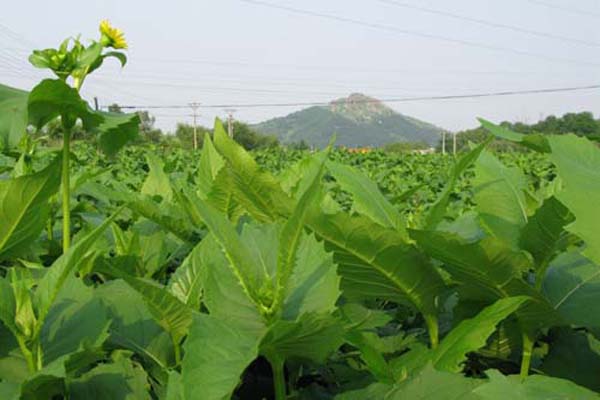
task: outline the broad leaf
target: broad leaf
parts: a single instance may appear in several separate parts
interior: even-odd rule
[[[27,105],[28,92],[6,86],[0,84],[0,149],[11,149],[17,147],[22,137],[26,132],[28,122]]]
[[[600,303],[600,267],[577,252],[562,253],[551,263],[543,282],[543,290],[549,301],[565,320],[574,325],[587,327],[600,328],[600,311],[597,307]]]
[[[80,96],[76,89],[72,88],[63,81],[58,79],[45,79],[36,86],[31,92],[28,99],[28,109],[29,119],[32,124],[38,128],[40,128],[50,121],[60,116],[63,124],[68,128],[72,128],[77,120],[81,119],[85,128],[90,129],[96,127],[103,121],[103,117],[93,112],[85,101]]]
[[[425,229],[430,230],[434,229],[443,219],[450,200],[450,196],[462,174],[475,162],[489,142],[490,141],[485,141],[485,142],[477,146],[461,157],[456,161],[450,174],[450,178],[443,191],[427,214],[424,225]]]
[[[359,171],[345,165],[331,161],[327,163],[327,168],[332,174],[343,190],[350,192],[354,198],[353,206],[356,212],[366,216],[383,227],[396,229],[405,238],[407,238],[406,229],[406,223],[401,215],[380,191],[376,183]]]
[[[199,311],[203,289],[202,273],[202,269],[209,265],[210,261],[206,257],[208,256],[204,250],[205,246],[196,246],[185,259],[183,262],[171,276],[168,287],[169,291],[182,302],[188,305],[191,309]]]
[[[473,391],[483,400],[499,400],[508,398],[514,400],[535,400],[562,399],[585,400],[598,399],[598,394],[569,381],[561,379],[535,375],[530,376],[521,382],[519,376],[505,376],[497,371],[494,370],[486,372],[489,377],[489,382],[478,387]]]
[[[137,113],[129,114],[100,112],[102,111],[95,111],[95,115],[101,119],[101,122],[95,130],[98,135],[98,143],[102,151],[109,157],[114,155],[126,144],[137,138],[139,130],[140,119]]]
[[[222,321],[212,316],[204,314],[195,314],[188,338],[184,344],[185,354],[182,364],[182,375],[184,398],[188,400],[223,400],[230,399],[232,394],[239,382],[240,377],[246,368],[258,355],[258,347],[261,336],[241,328],[234,323]]]
[[[151,153],[146,154],[146,159],[150,170],[141,188],[141,193],[152,197],[155,196],[159,196],[163,203],[166,202],[171,202],[173,198],[173,194],[169,178],[164,171],[164,166],[162,161],[158,157]]]
[[[513,247],[517,247],[520,230],[527,223],[528,215],[525,193],[528,188],[526,178],[518,167],[506,167],[490,152],[484,151],[479,158],[475,165],[474,195],[483,227],[489,231],[492,235],[508,243]]]
[[[586,242],[585,255],[596,263],[600,264],[600,218],[596,205],[600,203],[600,149],[585,138],[577,137],[573,135],[551,136],[549,140],[552,150],[550,157],[551,161],[556,165],[558,174],[564,184],[564,190],[556,194],[557,198],[575,215],[576,221],[567,226],[567,230],[578,236]]]
[[[546,136],[539,134],[530,134],[526,135],[514,132],[501,126],[496,125],[479,117],[480,124],[495,136],[501,139],[519,143],[524,146],[543,153],[547,153],[551,151]]]
[[[17,255],[19,251],[31,245],[38,237],[45,225],[50,207],[48,203],[49,198],[57,193],[60,183],[61,157],[56,157],[54,161],[50,163],[48,167],[33,175],[23,176],[9,181],[0,187],[0,227],[0,258],[6,255]]]

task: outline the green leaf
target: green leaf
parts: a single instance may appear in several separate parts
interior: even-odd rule
[[[174,351],[171,337],[156,323],[145,302],[141,295],[122,280],[115,280],[102,285],[96,290],[96,294],[109,308],[111,323],[109,341],[110,345],[133,351],[141,357],[145,362],[154,363],[164,370],[174,362]]]
[[[42,330],[40,339],[42,344],[44,366],[62,357],[87,347],[101,347],[108,336],[108,329],[110,322],[106,308],[94,295],[94,290],[85,286],[80,280],[73,276],[68,279],[49,312]]]
[[[450,197],[461,175],[477,160],[481,153],[489,143],[489,140],[487,140],[460,157],[455,163],[450,174],[450,178],[443,191],[434,204],[426,216],[424,226],[428,230],[433,230],[443,219],[450,200]]]
[[[552,326],[561,322],[558,314],[547,300],[537,291],[521,278],[522,274],[532,268],[531,261],[524,252],[513,250],[504,242],[492,237],[487,237],[475,243],[467,243],[456,235],[431,231],[410,231],[411,236],[426,253],[444,263],[443,268],[449,272],[454,280],[461,285],[458,290],[462,301],[468,300],[486,304],[490,304],[501,298],[520,296],[526,296],[533,299],[515,313],[526,330],[534,330]]]
[[[99,134],[98,141],[99,145],[102,151],[110,157],[114,155],[126,144],[137,138],[139,131],[140,118],[137,113],[128,114],[103,112],[95,110],[94,114],[101,122],[95,130]]]
[[[85,128],[90,129],[99,125],[103,120],[102,116],[92,111],[87,104],[80,96],[76,89],[72,88],[63,81],[58,79],[45,79],[36,86],[31,92],[28,99],[28,107],[29,121],[38,128],[40,128],[50,121],[58,117],[62,117],[62,123],[68,128],[72,128],[77,120],[81,119]]]
[[[209,134],[204,136],[203,146],[200,157],[200,163],[198,173],[196,177],[196,182],[198,189],[198,196],[205,199],[213,189],[213,183],[225,164],[223,157],[221,157],[215,148]]]
[[[298,320],[292,321],[279,320],[271,325],[260,343],[260,354],[270,360],[296,358],[313,361],[319,363],[323,363],[331,352],[337,349],[343,343],[344,331],[342,321],[330,314],[307,313],[300,316]]]
[[[562,253],[551,263],[543,282],[543,291],[551,304],[565,320],[574,325],[587,327],[600,328],[600,313],[596,306],[600,304],[600,267],[577,252]]]
[[[70,382],[69,387],[70,399],[77,400],[106,400],[110,399],[129,400],[148,400],[152,399],[149,391],[150,387],[146,371],[133,361],[119,353],[113,363],[101,364],[81,377]]]
[[[322,177],[324,165],[324,157],[315,175],[313,175],[310,185],[302,195],[289,219],[284,224],[280,234],[276,269],[274,301],[271,306],[270,313],[280,313],[283,302],[287,299],[289,292],[289,281],[297,266],[298,251],[301,241],[304,237],[304,227],[309,209],[315,205],[320,197],[320,181]],[[304,284],[304,282],[297,282],[297,284]]]
[[[600,391],[600,381],[597,376],[600,376],[600,341],[595,338],[589,333],[582,331],[575,331],[568,328],[550,332],[550,348],[548,353],[544,358],[542,366],[540,368],[543,372],[551,376],[567,379],[577,384],[588,388],[595,391]]]
[[[522,144],[524,146],[539,152],[546,153],[550,152],[550,148],[546,136],[539,134],[531,134],[525,135],[517,133],[503,127],[494,124],[479,117],[479,120],[483,127],[490,131],[495,136],[502,139]]]
[[[561,136],[553,136],[548,139],[552,150],[549,158],[556,166],[558,174],[564,184],[564,190],[555,195],[576,217],[576,221],[567,226],[567,230],[578,236],[586,242],[585,255],[596,263],[600,264],[600,220],[600,215],[596,207],[600,202],[600,149],[585,138],[577,137],[573,135],[565,135]]]
[[[437,369],[452,372],[460,372],[462,368],[461,364],[464,360],[467,353],[477,350],[485,345],[488,338],[495,330],[497,324],[519,309],[529,298],[522,296],[519,297],[511,297],[498,300],[493,304],[485,308],[474,318],[462,321],[458,326],[451,330],[449,334],[442,340],[438,348],[432,350],[430,358],[433,364]]]
[[[512,400],[528,400],[571,399],[576,400],[598,399],[598,394],[575,384],[570,381],[538,375],[533,375],[528,377],[521,383],[519,376],[505,376],[496,370],[486,371],[490,381],[478,387],[474,391],[481,399],[490,400],[499,400],[508,398]]]
[[[65,253],[55,261],[44,276],[38,281],[38,285],[34,297],[34,305],[35,303],[38,318],[39,330],[47,316],[50,309],[58,295],[62,287],[70,276],[83,264],[93,256],[93,252],[92,247],[116,217],[120,211],[119,209],[115,214],[106,219],[103,223],[80,239]]]
[[[28,92],[17,89],[0,84],[0,149],[11,149],[17,147],[23,135],[25,135],[28,123],[27,104]]]
[[[232,394],[239,382],[240,377],[246,368],[258,355],[258,346],[262,335],[236,327],[234,323],[222,321],[212,316],[203,314],[195,314],[188,338],[184,344],[185,354],[182,364],[182,377],[184,393],[184,398],[188,400],[223,400],[230,399]]]
[[[181,199],[190,214],[195,217],[196,221],[202,221],[208,226],[215,240],[223,250],[239,282],[248,296],[257,305],[261,304],[257,290],[259,285],[256,281],[259,276],[256,272],[256,268],[252,260],[249,249],[241,242],[235,229],[227,218],[205,202],[192,193],[187,193],[186,195],[182,195]]]
[[[186,336],[190,325],[192,321],[192,310],[162,287],[153,282],[150,282],[121,273],[121,278],[125,280],[129,285],[141,294],[151,314],[159,325],[168,332],[170,333],[176,346],[180,343],[181,339]]]
[[[0,189],[0,219],[2,223],[0,227],[0,259],[7,255],[17,256],[20,251],[29,246],[36,240],[45,226],[50,207],[48,203],[49,198],[56,194],[60,185],[61,157],[56,157],[46,168],[35,174],[21,177],[7,181]]]
[[[231,177],[232,185],[237,201],[256,219],[263,222],[276,220],[279,216],[291,213],[292,203],[277,181],[270,173],[263,171],[243,148],[227,135],[221,123],[217,118],[215,123],[214,134],[214,145],[229,166],[227,170]]]
[[[155,196],[159,196],[163,202],[171,202],[173,198],[173,194],[169,178],[164,171],[164,164],[158,157],[151,153],[146,153],[146,159],[150,170],[141,188],[141,193],[152,197]]]
[[[343,213],[326,214],[314,209],[308,220],[307,225],[319,237],[327,242],[327,249],[334,252],[334,260],[339,266],[338,271],[342,278],[342,289],[345,295],[353,299],[383,299],[413,304],[424,316],[428,324],[429,331],[433,342],[437,342],[437,308],[434,300],[445,285],[441,277],[425,256],[413,246],[409,244],[394,230],[386,229],[362,216],[350,217]]]
[[[366,216],[383,227],[396,229],[404,238],[408,237],[406,231],[406,223],[401,215],[380,191],[376,183],[359,171],[348,166],[335,162],[329,161],[326,166],[344,191],[351,193],[354,199],[353,206],[356,212]]]
[[[196,246],[184,260],[182,263],[171,276],[168,286],[169,291],[182,302],[194,310],[199,311],[200,307],[203,289],[202,273],[202,269],[209,265],[210,261],[206,259],[207,255],[203,250],[205,246]]]
[[[515,167],[507,168],[490,152],[484,151],[476,162],[473,192],[483,227],[496,237],[516,248],[517,247],[520,230],[524,227],[528,220],[527,205],[525,193],[528,188],[526,178],[519,168]]]
[[[563,205],[554,197],[550,197],[544,201],[542,205],[528,221],[521,231],[519,242],[521,248],[529,252],[533,257],[538,268],[544,268],[556,254],[565,250],[570,243],[570,239],[564,228],[568,224],[574,220],[573,216],[567,208]]]

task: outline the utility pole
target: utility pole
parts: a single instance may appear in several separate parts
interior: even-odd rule
[[[195,102],[189,103],[189,105],[192,110],[193,124],[193,146],[194,150],[198,150],[197,129],[197,117],[199,116],[198,111],[199,106],[200,108],[200,103]]]
[[[224,111],[226,111],[228,116],[227,120],[228,124],[228,134],[230,138],[233,138],[233,120],[234,122],[233,113],[237,110],[233,109],[227,109]]]
[[[94,102],[95,110],[98,111],[99,109],[99,107],[98,98],[96,97],[93,98]]]
[[[456,132],[453,132],[452,137],[453,135],[453,153],[454,157],[456,155],[457,143],[456,136]]]
[[[442,134],[442,154],[445,155],[446,153],[446,131],[443,131]]]

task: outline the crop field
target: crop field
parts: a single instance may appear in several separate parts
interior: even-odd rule
[[[574,135],[522,135],[482,120],[482,124],[493,136],[516,143],[518,151],[497,153],[488,148],[490,139],[453,155],[372,152],[352,153],[332,145],[315,152],[279,148],[248,152],[229,136],[219,120],[199,151],[127,143],[137,135],[138,116],[92,110],[77,92],[82,83],[109,56],[125,63],[118,36],[105,25],[100,41],[57,49],[33,53],[32,63],[58,74],[26,92],[0,85],[0,131],[5,146],[0,157],[0,399],[213,400],[229,399],[446,400],[597,399],[600,385],[600,152],[596,143]],[[60,148],[41,146],[31,133],[59,120],[63,134]],[[94,134],[95,141],[71,142],[71,132],[77,123]]]

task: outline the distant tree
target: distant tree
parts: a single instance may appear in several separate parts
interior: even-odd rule
[[[156,143],[160,142],[163,135],[163,133],[161,130],[154,127],[155,121],[155,117],[151,115],[148,111],[138,111],[137,113],[140,119],[140,125],[139,129],[140,135],[140,140],[145,141]]]
[[[401,153],[406,152],[411,152],[417,150],[422,150],[427,149],[431,146],[425,142],[394,142],[396,143],[391,143],[384,146],[383,150],[387,152],[397,152]]]
[[[238,121],[233,121],[233,138],[246,149],[249,150],[261,148],[279,147],[279,141],[275,136],[265,135],[259,133],[251,128],[248,124]]]
[[[121,108],[117,103],[114,103],[108,106],[108,111],[114,113],[123,113],[122,109]]]
[[[193,125],[185,123],[177,123],[175,131],[175,135],[179,140],[181,144],[184,148],[192,148],[193,144],[193,133],[194,129]],[[198,143],[201,148],[203,140],[205,134],[210,134],[211,130],[203,126],[197,126],[197,133]]]
[[[309,144],[303,139],[298,142],[294,142],[287,145],[288,148],[295,150],[308,150],[311,148]]]

